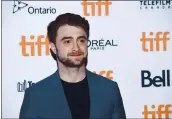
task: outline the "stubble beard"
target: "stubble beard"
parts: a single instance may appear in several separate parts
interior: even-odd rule
[[[61,57],[59,55],[57,51],[57,58],[61,64],[61,63],[67,67],[71,67],[71,68],[78,68],[82,66],[85,65],[85,68],[87,66],[87,62],[88,62],[88,54],[79,61],[79,60],[75,62],[75,61],[71,60],[68,56],[67,58]],[[76,58],[75,60],[77,60]],[[76,63],[76,62],[78,62]]]

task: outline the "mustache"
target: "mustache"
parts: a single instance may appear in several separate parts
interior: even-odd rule
[[[80,51],[75,51],[77,52],[72,52],[68,54],[68,56],[79,55],[83,55],[84,53]]]

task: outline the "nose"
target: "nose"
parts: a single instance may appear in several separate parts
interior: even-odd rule
[[[72,50],[78,51],[79,50],[79,46],[77,42],[75,42],[74,41]]]

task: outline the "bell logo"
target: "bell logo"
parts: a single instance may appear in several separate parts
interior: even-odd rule
[[[144,115],[144,119],[149,119],[147,118],[151,119],[149,118],[156,119],[154,118],[159,119],[163,119],[161,118],[165,119],[169,119],[170,112],[171,114],[172,112],[172,107],[171,109],[172,105],[170,104],[166,104],[168,105],[160,104],[162,105],[158,105],[157,107],[154,105],[153,105],[150,107],[154,110],[149,111],[151,110],[148,110],[148,105],[144,105],[144,111],[141,113]],[[150,116],[152,117],[147,117]]]
[[[145,52],[149,52],[149,51],[151,52],[156,51],[160,51],[160,44],[162,44],[162,49],[163,51],[167,51],[167,41],[171,39],[166,35],[168,35],[171,33],[167,32],[157,32],[154,38],[153,39],[154,34],[155,33],[151,32],[148,34],[152,37],[147,37],[145,31],[144,33],[143,31],[141,40],[142,44],[142,50]],[[149,45],[149,46],[148,48],[146,43],[150,44]]]
[[[108,0],[103,1],[99,0],[97,2],[93,1],[89,1],[89,3],[87,0],[83,0],[85,1],[82,1],[81,5],[83,6],[83,11],[85,16],[91,16],[88,12],[87,10],[87,6],[90,5],[91,7],[91,12],[93,17],[94,15],[95,17],[96,8],[95,8],[97,4],[98,8],[97,11],[98,9],[98,16],[102,16],[102,6],[105,6],[105,16],[109,16],[109,5],[113,5],[111,4],[113,3]]]
[[[26,36],[22,35],[21,38],[21,42],[18,44],[21,46],[22,50],[22,55],[26,57],[30,56],[34,56],[36,55],[35,51],[36,53],[35,49],[37,50],[37,54],[38,56],[42,56],[42,51],[43,53],[42,49],[42,46],[45,46],[45,54],[46,56],[50,55],[49,46],[49,41],[47,36],[41,35],[37,36],[31,35],[29,40],[30,41],[26,40]],[[26,49],[28,47],[30,48],[30,52],[27,52]]]
[[[151,72],[147,70],[142,70],[141,73],[142,87],[151,87],[149,86],[154,85],[156,87],[163,87],[170,86],[170,70],[162,70],[162,76],[157,76],[153,77],[151,76]]]
[[[93,73],[101,75],[101,76],[105,76],[107,78],[111,80],[113,79],[113,71],[111,70],[107,70],[109,71],[102,70],[104,71],[101,71],[98,73],[95,71],[93,71]]]

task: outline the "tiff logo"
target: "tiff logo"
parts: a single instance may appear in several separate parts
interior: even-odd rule
[[[106,7],[105,8],[105,16],[109,16],[109,5],[113,5],[111,4],[113,3],[108,0],[103,1],[99,0],[95,2],[96,1],[90,1],[84,0],[84,2],[83,0],[81,4],[83,7],[83,11],[85,16],[89,16],[93,15],[91,16],[95,16],[96,12],[96,4],[98,8],[97,7],[98,16],[102,16],[102,6]],[[90,6],[91,8],[91,15],[90,14],[89,12],[88,14],[87,7]]]
[[[156,119],[154,118],[159,119],[163,119],[161,118],[165,119],[169,119],[169,116],[171,112],[172,114],[172,109],[168,109],[172,106],[171,104],[166,104],[168,105],[160,104],[162,105],[158,105],[157,107],[154,105],[151,106],[151,110],[148,110],[148,105],[144,105],[144,111],[141,113],[144,115],[144,119],[149,119],[147,118],[151,119],[149,118]],[[150,116],[152,117],[147,117]]]
[[[169,36],[170,32],[159,32],[155,33],[151,32],[148,34],[151,36],[147,37],[145,31],[144,33],[143,31],[141,40],[142,44],[142,50],[145,52],[149,52],[149,51],[151,52],[156,51],[160,51],[160,44],[162,44],[162,49],[163,51],[167,51],[167,41],[171,39],[167,36],[168,34]],[[149,47],[147,47],[147,42],[149,45]]]
[[[147,70],[142,70],[141,73],[141,79],[142,87],[149,87],[153,85],[156,87],[169,87],[170,85],[170,70],[162,70],[162,75],[158,76],[151,76],[151,72]]]
[[[34,56],[36,55],[35,51],[36,53],[35,49],[37,50],[37,54],[38,56],[42,56],[42,51],[43,53],[42,49],[42,46],[45,46],[45,53],[46,57],[48,55],[50,55],[49,48],[49,42],[48,37],[43,36],[45,35],[40,35],[36,37],[37,36],[31,35],[29,40],[26,40],[26,36],[22,35],[21,38],[21,42],[18,44],[21,46],[22,50],[22,55],[26,57],[27,56]],[[28,53],[26,50],[29,46],[30,50]]]
[[[103,70],[98,72],[94,71],[93,72],[93,73],[98,74],[102,76],[104,76],[109,79],[112,80],[113,78],[113,71],[111,70]]]

